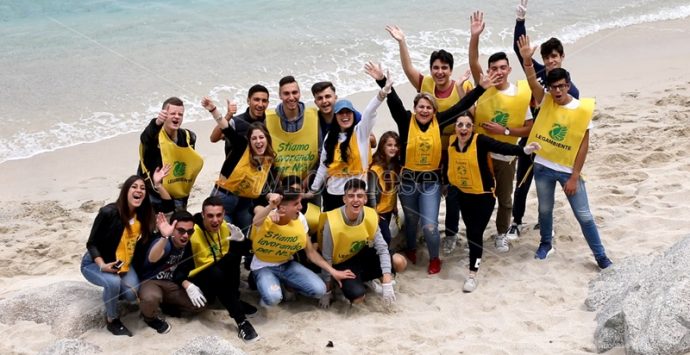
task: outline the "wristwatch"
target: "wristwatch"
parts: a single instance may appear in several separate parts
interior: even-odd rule
[[[504,135],[509,136],[510,134],[510,130],[509,128],[505,128],[504,133]]]

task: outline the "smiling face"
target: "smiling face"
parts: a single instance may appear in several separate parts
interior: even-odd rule
[[[427,124],[432,120],[435,113],[435,110],[432,102],[427,99],[422,97],[418,101],[414,108],[416,116],[416,118],[420,124]]]
[[[223,221],[224,215],[224,210],[223,206],[207,205],[209,206],[204,207],[202,215],[203,221],[204,229],[210,232],[218,232]]]
[[[500,59],[489,64],[489,68],[487,70],[488,75],[490,76],[497,72],[499,82],[496,87],[501,90],[506,89],[508,85],[508,77],[512,70],[507,60],[505,59]]]
[[[465,146],[471,137],[473,133],[473,123],[471,118],[467,116],[461,116],[456,119],[455,131],[461,145]]]
[[[284,219],[289,220],[294,220],[298,219],[300,213],[302,208],[301,201],[302,198],[301,195],[297,198],[290,201],[283,201],[278,207],[278,211],[280,215],[284,217]]]
[[[269,102],[269,95],[264,92],[255,92],[251,97],[246,100],[249,106],[249,110],[250,116],[254,118],[258,118],[263,117],[264,114]]]
[[[263,131],[259,129],[254,129],[251,133],[250,138],[250,142],[249,142],[253,155],[262,156],[265,154],[268,143],[267,137]]]
[[[332,114],[333,108],[337,99],[337,96],[331,87],[327,87],[327,88],[316,94],[314,98],[315,105],[319,108],[319,111],[325,115],[329,115]]]
[[[452,70],[450,64],[444,62],[439,59],[435,59],[431,66],[431,75],[437,87],[442,89],[446,89],[451,82]]]
[[[395,139],[396,138],[391,137],[386,140],[383,147],[385,156],[389,159],[389,160],[393,158],[397,155],[399,151],[399,147]]]
[[[192,233],[188,232],[194,230],[194,223],[191,221],[179,221],[176,225],[172,235],[171,234],[171,239],[175,248],[180,249],[185,247],[191,237]]]
[[[298,106],[301,96],[299,87],[296,82],[291,82],[284,85],[280,87],[279,94],[281,100],[283,104],[285,109],[292,111],[298,110]]]
[[[127,195],[127,200],[128,206],[130,211],[133,211],[141,205],[143,201],[146,196],[146,188],[143,179],[136,179],[133,183],[129,188]]]
[[[542,56],[543,62],[546,68],[547,73],[548,72],[556,68],[561,68],[562,63],[565,55],[561,55],[558,51],[554,50],[546,56]]]
[[[343,200],[345,204],[345,212],[349,219],[353,220],[357,218],[361,212],[367,201],[366,190],[359,188],[354,188],[346,191],[343,196]]]
[[[336,120],[342,132],[346,130],[352,126],[354,122],[354,114],[351,110],[347,109],[342,109],[337,113],[336,114]]]
[[[184,110],[184,106],[179,106],[168,104],[166,109],[168,117],[164,123],[164,128],[168,132],[174,132],[179,129],[183,121]]]

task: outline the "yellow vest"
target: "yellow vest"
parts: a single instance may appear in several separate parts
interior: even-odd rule
[[[528,142],[538,142],[542,148],[535,153],[545,159],[564,166],[573,167],[578,151],[591,120],[596,101],[592,98],[582,98],[577,109],[569,109],[556,103],[550,95],[546,95],[537,118],[529,135]]]
[[[376,230],[378,226],[378,215],[374,209],[364,206],[364,219],[359,225],[353,226],[347,225],[344,220],[341,207],[325,213],[328,221],[331,234],[333,241],[333,251],[332,260],[333,264],[339,264],[349,259],[357,254],[366,245],[373,246],[374,239]]]
[[[222,257],[229,253],[230,249],[230,242],[228,239],[231,233],[229,227],[225,221],[222,221],[219,232],[215,233],[204,231],[198,224],[194,226],[195,231],[190,240],[195,267],[190,273],[188,277],[192,277],[222,259]]]
[[[319,130],[317,109],[309,107],[305,109],[302,128],[296,132],[287,132],[282,129],[280,118],[274,110],[268,110],[266,113],[266,126],[272,138],[272,145],[274,150],[277,154],[274,164],[278,170],[280,176],[294,175],[305,178],[310,170],[312,170],[318,161],[318,153],[319,149],[318,145],[320,132]]]
[[[313,234],[316,233],[319,226],[319,222],[321,214],[320,207],[310,202],[307,205],[307,209],[304,215],[307,221],[309,229],[309,233]]]
[[[251,233],[252,246],[255,256],[264,262],[279,263],[289,261],[296,252],[305,248],[307,241],[307,234],[302,223],[299,219],[291,220],[287,225],[279,225],[266,218],[260,228],[253,225]]]
[[[441,157],[441,139],[439,125],[435,115],[433,118],[426,132],[421,131],[417,122],[414,112],[411,117],[408,134],[408,141],[406,145],[406,149],[405,168],[414,171],[433,171],[439,168]]]
[[[118,273],[123,273],[128,271],[134,254],[136,244],[141,235],[141,224],[135,216],[134,223],[130,225],[130,231],[125,227],[115,253],[116,259],[124,262]]]
[[[170,164],[172,168],[172,173],[165,177],[162,182],[163,186],[173,198],[181,198],[188,197],[196,179],[203,166],[204,161],[200,154],[193,149],[190,144],[190,136],[189,131],[185,130],[188,147],[180,147],[175,142],[170,139],[164,129],[161,129],[158,138],[162,161],[162,165]],[[140,163],[143,171],[151,178],[153,177],[151,172],[146,169],[143,162],[143,146],[140,145]]]
[[[487,193],[484,188],[481,173],[479,166],[479,158],[477,148],[477,141],[478,135],[475,131],[470,144],[465,152],[460,152],[455,149],[454,144],[458,136],[452,138],[451,142],[448,148],[449,160],[449,165],[447,173],[448,177],[450,183],[460,189],[462,192],[470,194],[480,194]],[[482,158],[487,160],[491,170],[491,159],[487,156]]]
[[[357,137],[353,131],[348,147],[349,154],[348,155],[348,162],[342,161],[340,143],[336,144],[334,151],[333,161],[329,165],[327,169],[327,175],[330,177],[343,177],[361,175],[364,171],[360,154]],[[327,154],[324,151],[323,154]]]
[[[426,92],[431,94],[435,98],[438,108],[438,112],[442,112],[447,110],[461,100],[455,82],[453,85],[453,89],[450,95],[446,98],[440,98],[435,95],[435,83],[432,76],[428,75],[424,76],[420,88],[420,92]],[[445,150],[448,145],[450,136],[455,134],[454,125],[449,125],[444,128],[442,132],[442,138],[441,136],[443,150]],[[468,80],[463,83],[463,88],[466,93],[473,89],[472,83]]]
[[[393,185],[387,188],[384,178],[385,171],[383,167],[379,165],[371,165],[370,170],[376,174],[381,195],[380,201],[376,204],[376,212],[380,214],[393,211],[397,204],[397,194],[396,190],[397,180],[397,173],[391,171],[390,174],[393,181]]]
[[[217,184],[237,196],[254,199],[260,196],[267,179],[271,167],[271,163],[265,160],[262,163],[260,171],[250,163],[250,149],[248,146],[243,155],[227,179],[222,178],[217,181]]]
[[[494,87],[487,89],[478,100],[475,117],[476,117],[475,130],[478,133],[483,134],[500,141],[512,144],[517,144],[519,137],[507,136],[503,134],[495,134],[489,133],[482,128],[482,124],[488,122],[495,122],[500,124],[504,127],[511,128],[523,127],[525,120],[525,116],[529,107],[531,92],[529,85],[524,79],[517,82],[517,92],[515,96],[508,96],[503,94]]]

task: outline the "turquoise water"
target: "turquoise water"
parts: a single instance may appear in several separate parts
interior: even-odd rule
[[[401,83],[406,81],[400,67],[397,43],[383,30],[386,24],[397,24],[405,31],[415,66],[426,69],[429,52],[442,48],[454,53],[458,67],[464,67],[469,36],[469,16],[474,9],[484,10],[487,26],[479,49],[484,53],[504,50],[511,51],[516,2],[500,1],[379,1],[283,1],[214,1],[210,0],[180,1],[5,1],[0,4],[0,68],[4,69],[0,81],[0,162],[27,157],[43,152],[141,130],[168,96],[181,96],[187,103],[186,121],[209,119],[197,104],[202,96],[211,94],[216,100],[232,98],[243,104],[247,88],[256,83],[264,83],[274,94],[279,77],[294,74],[301,84],[304,102],[312,99],[309,88],[315,81],[332,80],[341,96],[375,88],[374,84],[362,71],[362,65],[369,60],[382,62]],[[531,0],[527,16],[528,31],[536,42],[555,35],[568,43],[598,31],[644,22],[682,18],[690,16],[690,1],[666,0],[602,1],[576,5],[571,1],[543,1]],[[275,104],[277,94],[270,97]]]

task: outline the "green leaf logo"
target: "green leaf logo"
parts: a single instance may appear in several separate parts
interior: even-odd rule
[[[552,128],[549,132],[549,136],[554,140],[560,142],[564,140],[567,134],[568,128],[557,123],[555,123]]]
[[[175,161],[173,165],[173,175],[176,177],[180,177],[185,175],[186,169],[186,163],[184,162],[179,161]]]
[[[419,146],[420,150],[423,152],[427,152],[431,150],[431,144],[427,142],[421,142]]]
[[[509,119],[509,114],[504,112],[499,111],[495,111],[495,114],[491,121],[499,124],[505,127],[506,127]]]
[[[350,251],[352,254],[357,253],[361,250],[362,250],[366,243],[365,241],[356,241],[352,243]]]

